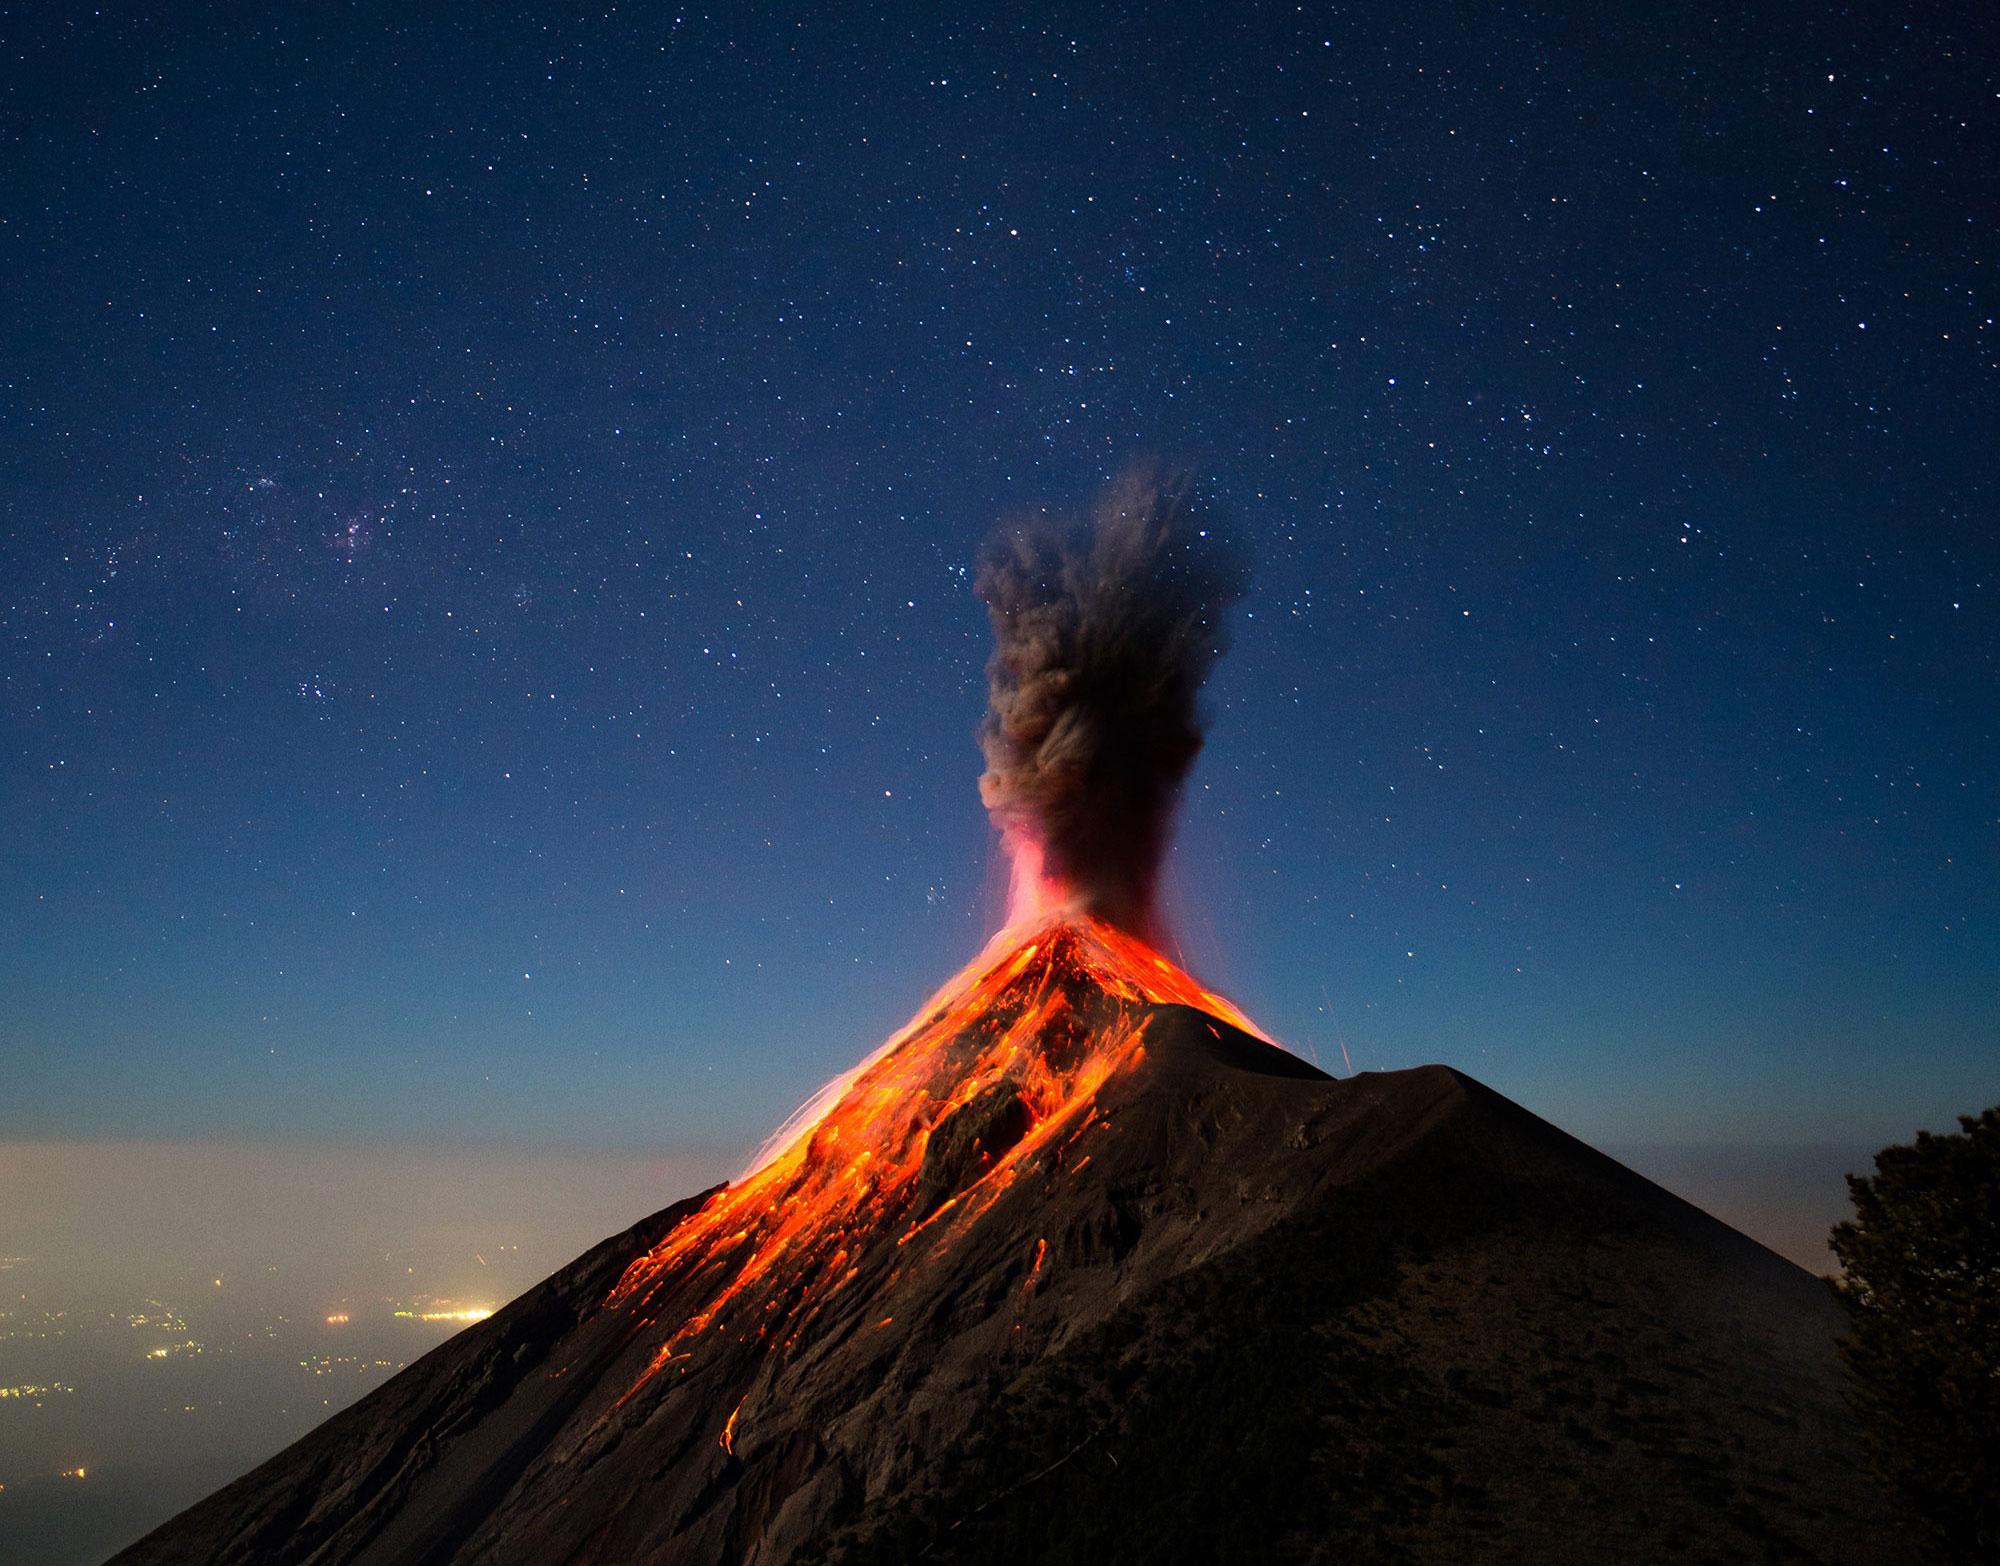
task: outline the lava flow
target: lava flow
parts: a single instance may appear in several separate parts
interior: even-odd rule
[[[1151,1007],[1188,1005],[1262,1038],[1237,1008],[1131,935],[1097,919],[1074,915],[1025,934],[1010,930],[940,991],[915,1020],[784,1129],[777,1150],[741,1181],[724,1190],[625,1271],[609,1302],[677,1321],[640,1382],[641,1386],[711,1329],[785,1348],[865,1267],[883,1288],[920,1255],[941,1249],[1008,1187],[1036,1153],[1051,1148],[1044,1170],[1079,1169],[1090,1154],[1079,1145],[1095,1123],[1094,1090],[1142,1055]]]

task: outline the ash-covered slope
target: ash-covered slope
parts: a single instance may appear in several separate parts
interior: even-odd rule
[[[1445,1067],[1334,1081],[1215,1014],[1227,1006],[1115,931],[1056,928],[962,978],[851,1081],[818,1125],[746,1182],[679,1205],[602,1245],[275,1458],[130,1548],[118,1562],[389,1563],[1093,1561],[1780,1559],[1884,1563],[1903,1549],[1865,1477],[1831,1346],[1840,1318],[1816,1279]]]

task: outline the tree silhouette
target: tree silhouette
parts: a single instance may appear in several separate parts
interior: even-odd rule
[[[1830,1241],[1846,1272],[1834,1287],[1851,1315],[1852,1329],[1840,1347],[1855,1380],[1854,1402],[1868,1429],[1872,1459],[1881,1476],[1946,1560],[1988,1562],[2000,1560],[2000,1106],[1961,1120],[1960,1134],[1919,1132],[1914,1145],[1893,1145],[1876,1154],[1874,1177],[1848,1176],[1855,1217],[1834,1227]]]

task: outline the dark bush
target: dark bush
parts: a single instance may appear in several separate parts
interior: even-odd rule
[[[1842,1345],[1878,1472],[1945,1560],[2000,1562],[2000,1106],[1976,1118],[1962,1117],[1960,1134],[1919,1133],[1914,1144],[1887,1147],[1876,1156],[1874,1177],[1848,1176],[1856,1217],[1835,1227],[1830,1241],[1846,1272],[1834,1286],[1851,1315],[1852,1329]]]

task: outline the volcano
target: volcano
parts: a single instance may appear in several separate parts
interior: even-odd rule
[[[451,1340],[287,1450],[130,1547],[116,1561],[398,1566],[687,1563],[1460,1561],[1776,1560],[1883,1563],[1909,1553],[1866,1475],[1833,1348],[1841,1316],[1820,1281],[1454,1070],[1438,1066],[1335,1080],[1271,1043],[1238,1011],[1125,930],[1075,912],[1001,938],[877,1053],[821,1096],[749,1175],[646,1218]]]
[[[865,1563],[1406,1561],[1898,1560],[1905,1549],[1866,1478],[1833,1347],[1842,1317],[1819,1281],[1463,1076],[1442,1066],[1337,1081],[1280,1048],[1160,952],[1154,894],[1176,802],[1205,736],[1196,698],[1246,584],[1246,562],[1186,474],[1142,463],[1105,488],[1087,527],[1037,523],[1003,535],[976,574],[994,636],[980,790],[1011,869],[1009,927],[902,1030],[782,1129],[752,1171],[614,1237],[120,1556],[119,1562],[275,1566],[861,1566]]]

